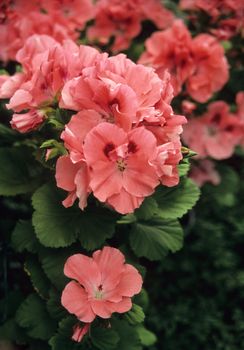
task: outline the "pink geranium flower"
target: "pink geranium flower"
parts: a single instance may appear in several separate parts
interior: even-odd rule
[[[237,117],[230,113],[228,105],[222,101],[216,101],[208,105],[208,110],[202,117],[191,119],[185,127],[183,137],[188,146],[198,153],[198,158],[202,158],[209,156],[215,159],[224,159],[228,158],[233,154],[235,147],[240,142],[240,123]]]
[[[83,338],[88,332],[90,327],[90,323],[85,323],[83,327],[82,327],[78,324],[75,325],[73,331],[72,340],[74,340],[76,342],[81,342]]]
[[[192,73],[194,69],[193,59],[191,53],[191,42],[192,40],[191,35],[187,28],[181,20],[176,20],[172,26],[164,31],[154,32],[150,38],[146,42],[146,50],[142,55],[139,60],[140,63],[153,65],[160,77],[164,74],[165,70],[168,69],[171,75],[171,82],[173,86],[175,95],[180,92],[183,84],[189,77]]]
[[[204,185],[206,183],[212,183],[213,185],[217,185],[219,184],[221,180],[220,175],[216,169],[215,168],[214,162],[208,159],[203,159],[196,164],[192,166],[190,174],[190,176],[195,183],[200,187]]]
[[[89,39],[98,41],[102,44],[107,44],[112,37],[115,36],[115,41],[112,47],[113,50],[117,52],[125,49],[129,47],[131,40],[139,34],[141,29],[141,22],[147,19],[153,21],[158,28],[165,28],[171,24],[174,17],[173,13],[163,7],[163,4],[158,0],[125,0],[121,1],[115,0],[97,0],[95,6],[95,24],[88,29],[88,35]]]
[[[42,123],[44,119],[44,115],[41,111],[33,110],[28,111],[30,112],[19,114],[14,114],[10,123],[13,129],[15,129],[22,133],[27,133],[25,132],[31,131],[37,128]]]
[[[145,197],[153,193],[155,188],[159,182],[158,177],[153,166],[149,164],[150,160],[154,159],[156,155],[156,140],[152,133],[148,131],[143,127],[134,129],[127,134],[118,126],[107,123],[101,123],[87,134],[84,144],[84,155],[87,163],[90,169],[90,178],[91,176],[90,186],[95,196],[102,202],[106,201],[110,204],[118,211],[122,213],[132,212]],[[127,198],[123,201],[123,197]],[[129,198],[131,198],[129,206]]]
[[[57,185],[70,193],[62,204],[69,207],[78,197],[80,208],[84,208],[88,194],[92,191],[96,198],[112,207],[117,211],[123,214],[132,212],[139,207],[145,198],[154,192],[155,188],[160,182],[167,186],[173,186],[179,182],[177,166],[181,159],[181,145],[179,136],[182,132],[182,126],[186,121],[185,116],[175,115],[170,104],[173,97],[173,91],[170,81],[170,74],[166,71],[161,80],[152,68],[137,65],[121,54],[110,58],[105,54],[94,53],[82,68],[79,76],[69,79],[65,84],[61,92],[60,107],[77,111],[66,125],[61,137],[69,154],[57,161],[56,174]],[[68,185],[66,172],[70,165],[71,170]]]
[[[73,280],[67,284],[63,291],[61,301],[63,306],[72,314],[76,315],[80,321],[88,323],[92,322],[96,316],[107,319],[115,312],[122,313],[129,311],[132,306],[131,297],[140,292],[142,287],[142,277],[132,265],[125,263],[124,255],[117,249],[105,246],[102,250],[98,250],[94,252],[91,258],[81,254],[76,254],[68,258],[65,264],[64,269],[65,275]]]
[[[8,5],[6,7],[1,14],[3,18],[0,25],[0,44],[1,48],[0,55],[0,59],[4,61],[15,60],[17,52],[24,44],[27,39],[34,34],[43,34],[48,35],[61,43],[66,39],[76,40],[79,35],[78,31],[83,29],[87,21],[93,18],[93,5],[91,0],[66,0],[62,1],[54,0],[50,1],[42,0],[32,2],[20,0],[16,0]]]
[[[192,54],[194,59],[195,68],[193,74],[189,78],[186,86],[187,90],[191,97],[197,101],[202,103],[207,101],[212,95],[223,87],[229,78],[228,68],[228,64],[226,59],[224,55],[224,50],[218,41],[213,36],[206,34],[201,34],[193,39],[192,44]]]
[[[177,95],[182,90],[183,84],[186,84],[186,90],[188,94],[197,101],[201,102],[205,102],[217,91],[221,89],[228,80],[228,65],[225,57],[223,48],[214,36],[207,34],[200,34],[193,39],[188,29],[181,20],[176,20],[171,27],[163,31],[155,32],[152,35],[146,42],[146,50],[139,59],[139,62],[149,65],[155,68],[160,77],[164,75],[167,68],[171,74],[171,82],[174,88],[174,94]]]

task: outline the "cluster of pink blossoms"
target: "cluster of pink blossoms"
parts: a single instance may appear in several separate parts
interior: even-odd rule
[[[95,40],[102,44],[107,44],[114,36],[115,40],[112,47],[114,51],[124,50],[128,48],[131,42],[131,40],[139,34],[141,30],[141,22],[144,20],[151,20],[159,29],[163,29],[169,26],[172,22],[174,18],[173,13],[163,7],[163,3],[158,0],[122,0],[124,1],[116,0],[97,0],[95,7],[95,12],[94,25],[89,28],[88,33],[88,39]]]
[[[243,0],[212,0],[208,1],[204,0],[180,0],[180,7],[184,10],[190,10],[195,13],[198,11],[203,11],[210,16],[213,29],[210,31],[220,39],[224,40],[228,39],[237,34],[243,30],[244,16],[244,4]],[[197,21],[197,17],[190,16],[193,22]]]
[[[176,20],[171,27],[163,31],[159,31],[152,34],[150,38],[146,40],[146,50],[139,59],[139,63],[150,65],[155,68],[160,77],[164,76],[165,69],[168,69],[172,78],[171,82],[174,88],[174,95],[180,94],[184,83],[185,85],[186,93],[195,100],[202,103],[207,101],[217,91],[221,89],[228,80],[229,75],[228,70],[228,64],[224,54],[224,50],[216,38],[208,34],[200,34],[193,39],[189,30],[181,20]]]
[[[44,34],[49,35],[61,43],[66,39],[79,39],[79,30],[83,29],[87,21],[93,18],[94,11],[94,7],[91,0],[36,0],[32,1],[24,0],[3,0],[0,5],[0,60],[4,61],[15,60],[16,53],[25,43],[27,38],[34,34]]]
[[[179,179],[177,166],[182,158],[180,137],[182,126],[186,121],[185,117],[174,114],[170,104],[173,96],[169,73],[165,72],[161,80],[153,69],[136,64],[121,54],[113,57],[109,57],[88,46],[78,46],[70,41],[65,41],[62,46],[50,37],[34,35],[27,40],[25,45],[16,55],[23,68],[23,73],[18,73],[11,77],[3,76],[0,88],[0,98],[11,98],[7,107],[15,111],[11,122],[12,127],[22,132],[30,131],[37,127],[46,119],[45,110],[55,102],[63,109],[73,110],[74,114],[66,125],[61,137],[69,154],[58,158],[56,172],[57,185],[70,193],[63,203],[66,207],[71,206],[78,197],[81,210],[86,206],[88,195],[92,192],[95,197],[122,214],[132,212],[141,205],[145,197],[151,195],[160,183],[167,186],[174,186],[178,184]]]
[[[88,30],[87,35],[89,40],[96,41],[102,44],[107,44],[115,36],[115,41],[112,48],[116,51],[128,48],[132,39],[140,33],[141,29],[141,22],[147,19],[152,21],[160,29],[165,28],[172,23],[174,16],[170,11],[164,8],[160,0],[125,0],[121,1],[115,0],[97,0],[94,4],[92,0],[36,0],[32,1],[22,0],[4,0],[0,5],[0,47],[1,45],[0,60],[6,62],[9,60],[15,60],[16,53],[24,44],[27,38],[35,34],[42,34],[49,35],[61,43],[66,39],[71,39],[75,40],[79,39],[80,31],[84,29],[89,20],[94,20],[94,24]]]
[[[229,106],[225,101],[216,101],[209,104],[208,107],[207,112],[200,117],[195,117],[189,120],[187,125],[184,128],[183,138],[186,144],[197,152],[200,159],[204,158],[208,156],[216,160],[226,159],[232,156],[236,146],[242,144],[244,139],[244,93],[242,92],[237,94],[236,100],[237,104],[237,109],[236,113],[230,113]]]
[[[67,284],[63,291],[61,301],[63,306],[72,314],[76,315],[79,320],[85,323],[84,327],[80,327],[78,323],[74,329],[73,340],[77,341],[81,341],[82,337],[86,334],[92,321],[98,316],[105,319],[110,318],[113,312],[124,313],[130,310],[132,306],[131,298],[140,292],[142,287],[142,278],[138,271],[131,264],[126,264],[124,256],[117,248],[105,247],[101,250],[98,250],[94,252],[91,258],[81,254],[76,254],[69,257],[64,266],[64,274],[73,280]]]

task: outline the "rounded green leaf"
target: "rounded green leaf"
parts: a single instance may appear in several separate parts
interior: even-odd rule
[[[163,186],[159,186],[156,191],[154,195],[159,207],[158,216],[159,214],[162,218],[169,219],[181,218],[185,214],[193,207],[199,198],[200,194],[200,191],[197,185],[189,179],[183,179],[179,185],[179,186],[168,188]]]
[[[156,217],[151,220],[139,222],[133,225],[130,234],[130,244],[133,250],[138,257],[145,257],[151,260],[158,260],[162,259],[166,255],[168,251],[175,252],[182,248],[183,242],[183,231],[181,226],[177,220],[164,220],[160,217]]]

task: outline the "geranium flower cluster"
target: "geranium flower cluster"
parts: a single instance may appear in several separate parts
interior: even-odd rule
[[[225,40],[229,39],[243,30],[244,6],[244,2],[241,0],[213,0],[209,1],[203,0],[181,0],[179,6],[184,10],[190,10],[195,14],[198,12],[204,12],[211,18],[210,24],[212,27],[211,32],[215,35],[220,39]],[[197,17],[195,15],[195,19],[191,14],[191,19],[193,23],[197,21]]]
[[[187,145],[197,152],[199,158],[204,158],[208,156],[216,160],[226,159],[232,156],[236,146],[242,144],[244,137],[244,116],[243,112],[244,104],[244,93],[240,92],[236,97],[237,107],[236,113],[230,112],[229,105],[223,101],[216,101],[209,104],[206,112],[200,117],[193,117],[184,128],[183,138]]]
[[[65,41],[62,46],[50,37],[34,35],[27,40],[23,48],[16,55],[23,68],[23,72],[10,77],[4,75],[0,89],[1,98],[11,98],[7,107],[15,111],[11,122],[12,127],[22,132],[27,132],[39,126],[47,117],[45,110],[54,103],[63,109],[73,110],[74,114],[66,125],[61,137],[69,154],[58,158],[56,172],[57,185],[70,193],[63,203],[66,207],[71,206],[78,197],[81,210],[86,206],[88,195],[92,192],[95,197],[122,214],[132,212],[141,205],[145,197],[151,195],[160,183],[167,186],[177,186],[179,179],[177,166],[182,158],[180,137],[182,126],[186,121],[185,117],[174,114],[170,104],[173,94],[169,73],[165,72],[163,79],[159,78],[152,68],[136,65],[123,54],[111,57],[87,46],[76,46],[72,41]]]
[[[161,78],[167,68],[171,75],[175,95],[180,93],[184,83],[186,92],[189,95],[195,100],[202,103],[211,98],[214,93],[221,89],[228,80],[229,75],[228,70],[228,64],[224,54],[224,50],[216,38],[208,34],[200,34],[193,39],[189,30],[181,20],[176,20],[171,27],[163,31],[154,32],[150,38],[145,41],[146,50],[140,57],[139,62],[149,65],[155,68],[158,74]]]
[[[79,31],[83,29],[87,21],[93,17],[94,9],[92,0],[54,0],[50,1],[46,0],[31,1],[23,0],[4,0],[0,5],[0,44],[1,48],[0,53],[0,60],[7,62],[9,60],[15,60],[16,53],[25,43],[27,38],[34,34],[44,34],[49,35],[61,43],[66,39],[78,39],[79,35]]]
[[[95,7],[95,12],[94,25],[89,28],[88,33],[88,38],[91,40],[95,40],[102,44],[107,44],[114,36],[115,40],[112,46],[113,51],[120,51],[128,48],[132,39],[136,37],[141,31],[141,22],[144,20],[151,20],[159,29],[163,29],[167,27],[172,23],[174,16],[172,12],[164,8],[162,2],[158,0],[122,0],[124,1],[116,0],[97,0]]]

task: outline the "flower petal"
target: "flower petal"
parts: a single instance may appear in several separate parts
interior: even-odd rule
[[[72,314],[76,315],[80,321],[85,322],[91,322],[95,319],[95,315],[91,308],[91,306],[88,299],[88,295],[84,289],[79,284],[74,281],[70,281],[72,282],[68,283],[63,291],[62,295],[61,300],[62,305]]]

